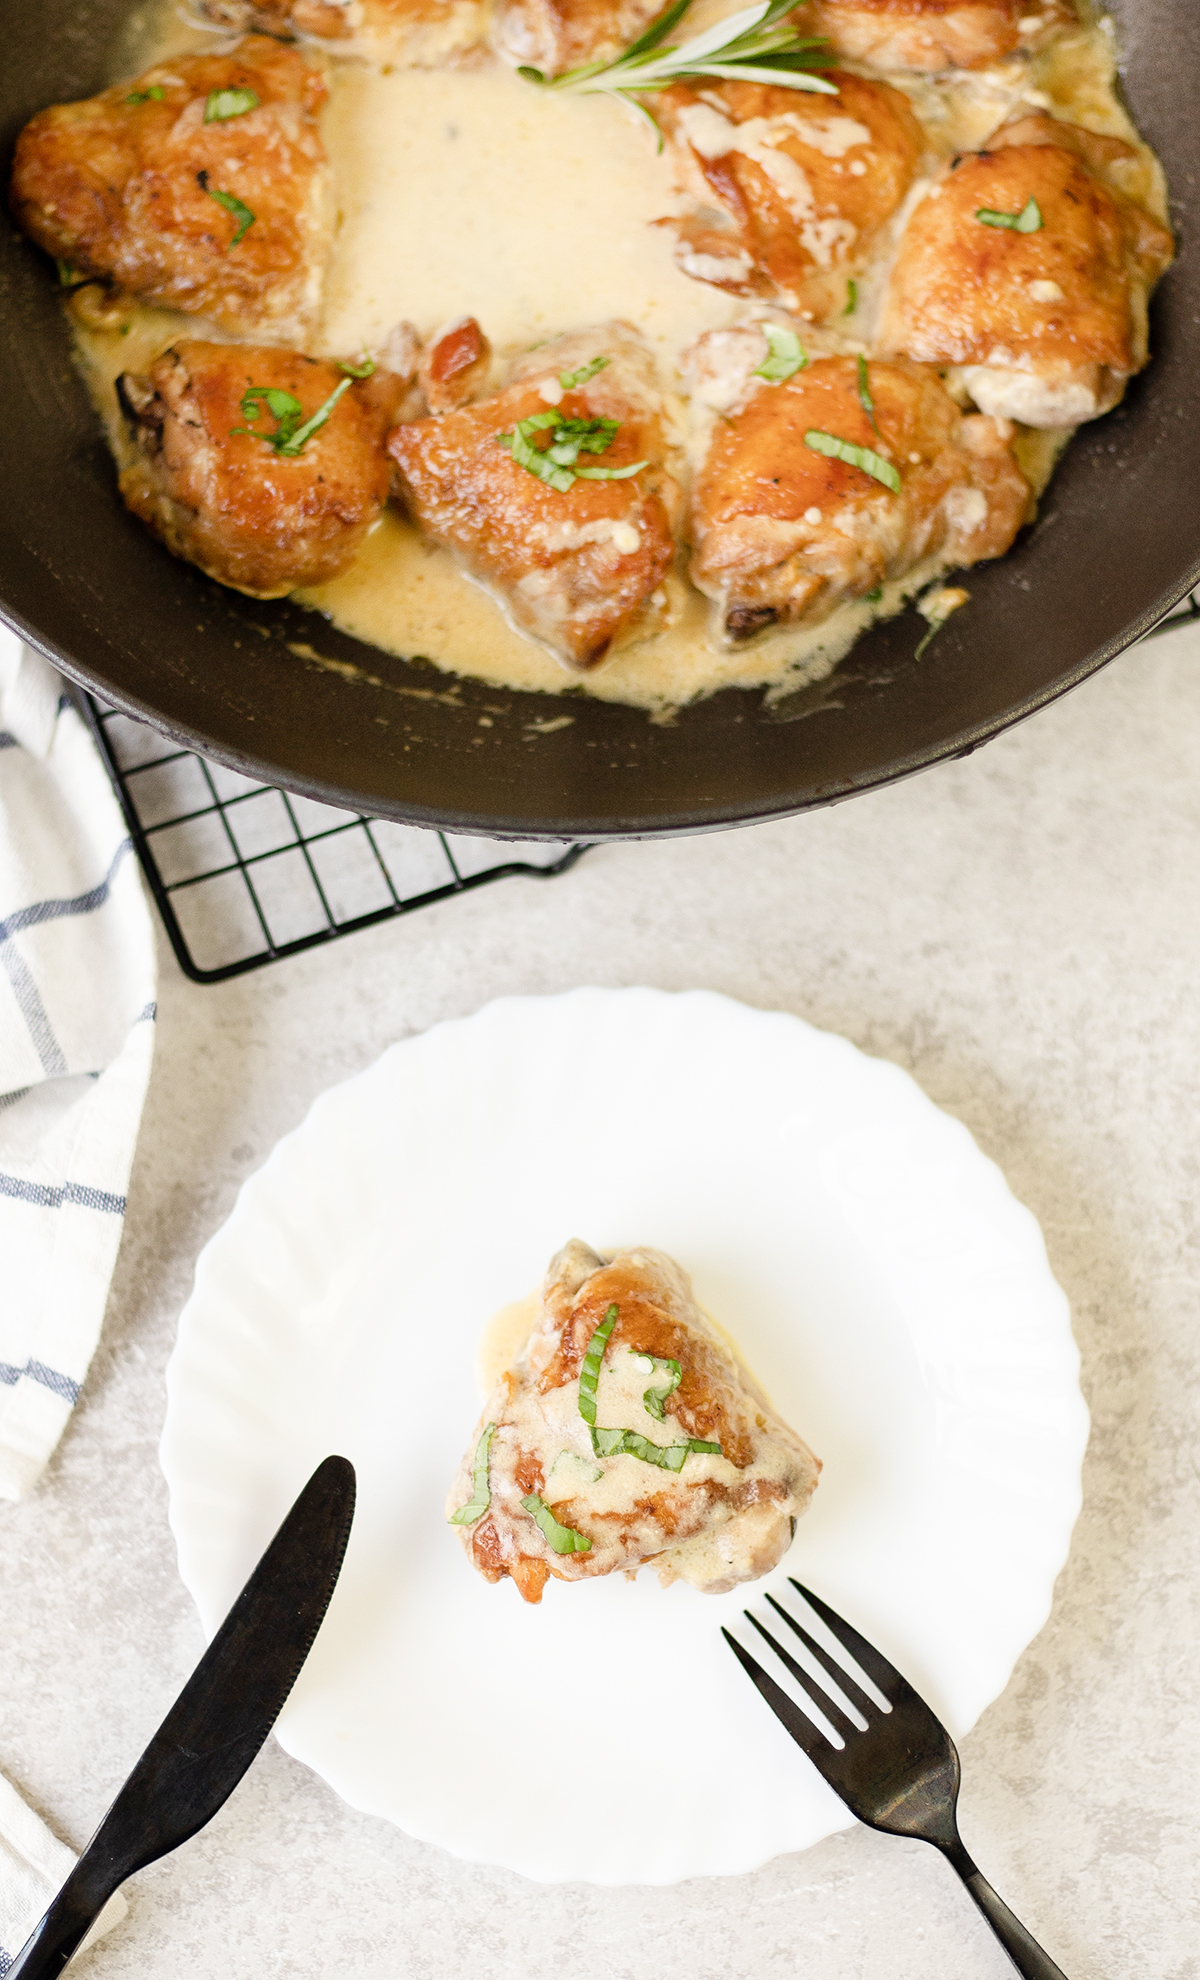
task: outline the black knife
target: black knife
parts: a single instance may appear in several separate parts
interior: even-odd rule
[[[9,1969],[6,1980],[50,1980],[61,1973],[111,1896],[129,1876],[188,1840],[221,1808],[261,1748],[304,1663],[331,1600],[348,1542],[355,1501],[355,1472],[348,1459],[331,1455],[319,1466],[289,1512],[193,1674],[127,1780],[68,1878]]]

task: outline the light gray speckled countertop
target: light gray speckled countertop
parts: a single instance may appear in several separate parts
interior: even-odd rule
[[[508,882],[217,988],[185,982],[163,943],[157,1055],[106,1327],[80,1406],[40,1489],[23,1504],[0,1506],[0,1767],[68,1840],[80,1846],[201,1650],[202,1635],[177,1573],[156,1449],[164,1408],[163,1372],[197,1251],[228,1213],[239,1185],[326,1086],[364,1067],[392,1041],[507,992],[553,992],[584,982],[713,988],[756,1005],[790,1010],[902,1065],[978,1138],[1043,1224],[1053,1267],[1071,1299],[1093,1425],[1081,1517],[1049,1622],[964,1747],[962,1826],[967,1847],[1073,1980],[1193,1980],[1200,1975],[1200,886],[1200,633],[1185,630],[1126,656],[1070,697],[969,760],[809,818],[696,840],[605,848],[550,885]],[[933,1852],[856,1829],[746,1877],[654,1889],[545,1888],[457,1861],[351,1809],[272,1742],[222,1813],[196,1841],[133,1881],[129,1920],[80,1964],[95,1980],[353,1973],[360,1980],[576,1980],[853,1980],[999,1980],[1010,1968]]]

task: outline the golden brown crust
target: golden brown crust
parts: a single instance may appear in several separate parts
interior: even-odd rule
[[[838,98],[801,95],[787,88],[747,82],[678,84],[657,97],[655,113],[663,127],[728,221],[722,230],[701,214],[661,223],[676,231],[683,271],[736,294],[776,299],[819,321],[844,308],[847,275],[862,269],[880,232],[899,207],[915,175],[925,145],[921,128],[905,95],[887,84],[834,70]]]
[[[154,65],[137,78],[82,102],[53,106],[35,115],[18,138],[10,191],[12,211],[23,230],[52,256],[144,300],[211,318],[235,333],[303,343],[315,319],[328,245],[328,170],[316,118],[326,96],[325,83],[299,53],[263,36],[250,36],[228,54],[188,56]],[[206,122],[206,106],[212,91],[250,90],[259,102],[243,114]],[[219,191],[254,215],[234,245],[243,219],[213,196]]]
[[[413,518],[437,541],[459,552],[473,572],[500,594],[518,627],[549,646],[570,665],[583,670],[598,663],[622,634],[632,628],[674,559],[672,521],[679,508],[678,486],[666,467],[666,444],[657,405],[628,366],[627,348],[638,340],[625,326],[608,326],[593,337],[594,348],[612,353],[609,365],[580,389],[564,392],[553,383],[578,337],[538,351],[534,370],[478,404],[398,426],[388,438],[398,492]],[[549,403],[566,419],[616,418],[619,429],[600,461],[586,456],[584,463],[619,469],[645,459],[644,471],[619,481],[578,480],[565,493],[551,487],[513,460],[496,438],[530,416],[547,413]],[[542,385],[558,395],[548,402]]]
[[[1086,168],[1079,154],[1098,155],[1093,135],[1044,119],[1036,130],[1002,136],[991,149],[959,159],[914,211],[905,231],[891,281],[881,336],[882,347],[928,362],[963,364],[1059,362],[1099,366],[1125,378],[1145,363],[1144,292],[1169,264],[1173,243],[1166,227]],[[1018,214],[1035,199],[1043,222],[1034,232],[1024,233],[979,222],[979,211]]]
[[[861,402],[855,359],[820,358],[781,384],[756,386],[742,407],[717,423],[706,459],[697,475],[692,504],[692,580],[719,604],[728,636],[744,638],[768,624],[821,619],[839,603],[864,594],[939,551],[958,566],[1003,554],[1029,512],[1029,490],[1009,451],[1010,430],[987,418],[965,419],[933,371],[903,362],[871,362],[868,373],[875,425]],[[814,429],[884,456],[901,478],[897,495],[861,467],[811,449],[804,436]]]
[[[660,0],[500,0],[493,19],[493,40],[500,53],[513,64],[532,66],[551,76],[592,61],[611,59],[627,48],[662,10]]]
[[[937,70],[980,67],[1010,54],[1020,43],[1019,18],[1034,11],[1031,0],[814,0],[805,10],[805,25],[812,33],[828,37],[836,54],[887,69]]]
[[[336,53],[417,66],[443,66],[460,62],[480,49],[485,38],[486,8],[479,0],[198,0],[198,11],[213,24],[241,32],[261,32],[285,39],[310,39],[334,45]]]
[[[282,456],[260,435],[275,432],[275,418],[260,408],[250,431],[242,397],[252,387],[283,390],[299,401],[306,421],[346,379],[340,367],[272,347],[248,347],[183,340],[158,358],[143,379],[125,373],[118,387],[135,432],[137,460],[123,471],[119,484],[127,505],[173,553],[195,563],[217,581],[254,596],[273,597],[332,578],[348,568],[387,499],[388,473],[383,441],[402,382],[385,373],[347,387],[330,415],[295,457]]]

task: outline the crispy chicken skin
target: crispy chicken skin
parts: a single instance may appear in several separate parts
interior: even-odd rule
[[[526,1601],[538,1602],[548,1577],[577,1581],[653,1563],[664,1586],[683,1578],[705,1592],[719,1593],[769,1572],[781,1558],[817,1483],[821,1463],[781,1419],[696,1305],[687,1275],[666,1254],[647,1248],[621,1250],[606,1258],[574,1239],[550,1262],[537,1319],[522,1355],[493,1389],[447,1500],[448,1517],[473,1501],[475,1457],[486,1426],[494,1424],[487,1465],[490,1503],[480,1517],[456,1527],[470,1562],[492,1583],[510,1575]],[[648,1445],[720,1444],[720,1454],[691,1452],[670,1468],[626,1450],[605,1456],[602,1429],[631,1431]],[[618,1314],[605,1342],[594,1394],[596,1435],[581,1413],[581,1374],[591,1341],[615,1304]],[[557,1551],[523,1500],[538,1498],[557,1523],[590,1543],[584,1551]],[[669,1363],[680,1371],[674,1388]],[[656,1413],[644,1407],[657,1394]]]
[[[770,623],[822,621],[838,604],[861,596],[934,554],[959,567],[1004,554],[1029,511],[1030,492],[1011,455],[1011,426],[984,416],[965,417],[931,370],[905,361],[871,362],[866,375],[878,432],[861,402],[856,360],[839,356],[818,358],[779,385],[752,378],[752,367],[767,355],[767,340],[757,325],[710,333],[693,348],[692,366],[698,392],[710,402],[733,399],[731,409],[715,422],[706,456],[696,475],[691,508],[692,581],[719,605],[726,637],[743,640]],[[883,455],[900,474],[901,492],[895,493],[862,468],[812,450],[804,437],[814,429]]]
[[[694,216],[662,222],[677,232],[677,260],[685,273],[739,295],[777,300],[819,322],[845,307],[847,277],[861,269],[883,226],[898,209],[914,177],[924,148],[922,130],[904,94],[886,84],[835,70],[830,77],[840,88],[836,99],[763,84],[735,81],[675,85],[658,97],[654,112],[673,142],[684,188],[701,208]]]
[[[137,457],[120,475],[125,504],[174,554],[194,563],[215,580],[255,597],[276,597],[339,575],[352,561],[388,497],[388,469],[383,441],[405,381],[386,371],[348,386],[329,415],[293,458],[279,454],[265,436],[275,431],[275,416],[255,407],[253,425],[241,402],[249,388],[274,388],[298,400],[306,421],[346,379],[340,366],[279,349],[182,340],[156,359],[145,376],[123,373],[117,389],[133,434]]]
[[[323,81],[299,54],[266,37],[246,37],[230,54],[184,57],[155,65],[137,78],[83,102],[54,106],[37,114],[18,137],[9,198],[18,224],[40,247],[76,269],[153,303],[209,317],[232,333],[304,343],[315,319],[329,243],[328,170],[316,117],[327,95]],[[212,92],[252,91],[258,106],[206,122]],[[215,195],[219,193],[253,214],[252,225]]]
[[[257,31],[284,39],[307,39],[333,46],[338,54],[415,67],[448,66],[480,53],[486,38],[488,10],[484,0],[198,0],[197,10],[209,23],[239,32]]]
[[[887,70],[937,71],[952,68],[973,69],[999,60],[1023,45],[1034,44],[1056,25],[1074,16],[1067,0],[811,0],[800,16],[804,31],[828,38],[838,56]]]
[[[1147,304],[1150,291],[1173,257],[1169,230],[1114,183],[1133,150],[1118,139],[1101,137],[1045,116],[1029,116],[1002,129],[983,151],[960,158],[938,178],[909,218],[888,288],[879,333],[879,348],[929,362],[962,367],[961,384],[981,409],[1037,427],[1062,427],[1097,417],[1119,402],[1128,381],[1148,360]],[[1043,224],[1026,233],[980,222],[979,211],[1018,215],[1034,200]]]
[[[617,640],[636,629],[673,558],[672,528],[681,507],[679,486],[670,470],[661,407],[645,345],[630,325],[611,323],[560,338],[520,359],[503,390],[477,404],[397,426],[388,438],[396,491],[415,521],[437,541],[457,552],[469,570],[500,598],[517,627],[549,647],[570,666],[585,670],[603,659]],[[519,464],[496,438],[529,417],[553,409],[565,419],[618,421],[618,431],[602,455],[582,455],[579,462],[618,469],[645,460],[647,468],[630,478],[612,481],[580,479],[562,493]],[[565,390],[560,382],[602,354],[609,362],[577,389]]]
[[[534,66],[548,76],[594,61],[614,58],[639,36],[662,9],[661,0],[497,0],[492,39],[499,53],[512,64]]]

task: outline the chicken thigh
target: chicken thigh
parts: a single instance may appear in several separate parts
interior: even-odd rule
[[[821,1463],[782,1420],[695,1303],[688,1278],[671,1258],[649,1248],[621,1250],[606,1259],[575,1239],[550,1262],[539,1313],[523,1353],[495,1386],[450,1492],[446,1508],[472,1564],[492,1583],[510,1575],[526,1601],[538,1602],[549,1577],[577,1581],[653,1563],[664,1586],[683,1578],[705,1592],[719,1593],[769,1572],[783,1555],[817,1483]]]
[[[117,388],[134,440],[135,458],[119,477],[124,502],[174,554],[194,563],[219,582],[256,597],[272,598],[334,577],[349,567],[388,497],[388,466],[383,442],[406,381],[381,370],[359,381],[362,366],[316,361],[282,349],[183,340],[157,358],[145,376],[123,373]]]
[[[1135,155],[1128,145],[1043,116],[1028,116],[1000,130],[984,151],[959,158],[936,179],[909,219],[889,284],[879,331],[880,349],[945,366],[962,367],[958,380],[982,410],[1039,427],[1067,427],[1098,416],[1120,401],[1129,378],[1148,362],[1147,304],[1151,289],[1172,260],[1173,244],[1169,229],[1119,188],[1120,167]]]
[[[514,65],[531,65],[549,77],[593,61],[610,60],[625,50],[662,10],[662,0],[497,0],[492,37],[498,52]]]
[[[214,25],[240,32],[256,31],[286,39],[308,39],[328,45],[337,53],[380,63],[390,62],[415,67],[449,66],[481,51],[486,38],[488,10],[485,0],[198,0],[198,12]]]
[[[1004,554],[1030,509],[1030,490],[1011,456],[1009,424],[985,416],[964,417],[930,368],[837,356],[819,357],[777,383],[757,375],[769,349],[762,325],[706,334],[692,350],[691,367],[697,398],[721,411],[695,479],[691,511],[692,581],[719,606],[725,636],[739,641],[774,623],[819,623],[839,604],[864,595],[931,557],[958,567]]]
[[[619,322],[565,336],[530,353],[515,366],[504,389],[479,403],[397,426],[388,439],[398,494],[419,526],[462,558],[468,570],[500,598],[518,629],[541,641],[572,667],[588,669],[646,621],[646,609],[673,560],[672,526],[682,499],[670,467],[661,405],[646,347],[635,330]]]
[[[229,54],[184,57],[157,64],[139,77],[83,102],[53,106],[36,115],[18,137],[10,193],[13,214],[28,236],[80,276],[99,279],[146,301],[209,317],[231,332],[303,344],[315,320],[330,240],[328,170],[316,117],[327,95],[323,81],[299,54],[266,37],[247,37]]]
[[[654,112],[672,140],[684,187],[698,211],[663,223],[676,231],[678,263],[687,274],[742,296],[770,298],[819,321],[845,307],[847,277],[861,269],[885,224],[897,212],[915,175],[924,147],[922,130],[904,94],[886,84],[836,70],[828,76],[838,86],[838,98],[808,95],[782,86],[736,81],[674,85],[657,99]]]
[[[838,56],[888,70],[936,71],[951,68],[975,69],[1002,58],[1021,46],[1035,44],[1052,27],[1074,16],[1067,0],[811,0],[802,13],[803,31],[827,37]]]

